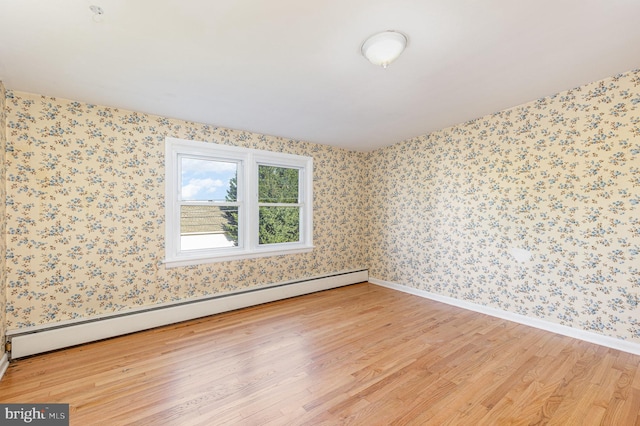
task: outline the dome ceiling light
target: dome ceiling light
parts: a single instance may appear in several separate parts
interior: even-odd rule
[[[404,34],[392,30],[388,30],[371,36],[363,43],[361,49],[363,56],[375,65],[379,65],[385,68],[391,63],[398,58],[405,48],[407,44],[407,38]]]

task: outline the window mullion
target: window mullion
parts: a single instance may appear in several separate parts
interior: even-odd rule
[[[257,210],[258,212],[257,199],[257,179],[258,181],[257,165],[254,157],[252,153],[248,153],[246,163],[246,171],[244,175],[246,178],[246,182],[244,186],[246,190],[245,198],[246,208],[246,224],[245,228],[247,232],[246,240],[248,249],[253,250],[257,247],[258,221]]]

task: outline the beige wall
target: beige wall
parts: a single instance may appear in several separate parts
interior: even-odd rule
[[[10,329],[102,314],[161,303],[226,292],[349,269],[369,267],[371,277],[479,304],[640,343],[640,73],[635,71],[409,140],[371,153],[357,153],[330,147],[18,92],[7,91],[7,324]],[[163,137],[169,136],[314,156],[314,252],[307,254],[231,262],[167,270],[162,266],[164,230]],[[522,263],[513,258],[513,249],[528,250],[533,258]]]
[[[367,234],[370,277],[462,300],[640,343],[640,72],[634,71],[419,137],[368,154],[366,186],[369,199]],[[513,257],[513,249],[528,250],[533,258],[521,264]]]
[[[363,154],[332,147],[233,130],[25,93],[7,91],[8,130],[7,219],[9,258],[7,264],[8,328],[12,329],[104,314],[165,302],[182,300],[365,267],[362,239],[364,221],[357,212],[363,210],[362,182]],[[314,162],[314,251],[310,253],[169,269],[164,268],[164,136],[169,136],[311,156]]]
[[[4,347],[6,335],[6,241],[5,237],[6,229],[6,170],[5,166],[6,152],[6,132],[5,87],[0,80],[0,219],[0,236],[3,236],[0,240],[0,346],[0,354],[4,353]]]

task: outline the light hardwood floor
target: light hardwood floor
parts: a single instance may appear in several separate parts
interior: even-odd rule
[[[501,320],[365,283],[295,298],[14,361],[0,383],[0,402],[41,403],[70,403],[71,425],[315,425],[319,424],[396,425],[640,425],[640,357]]]

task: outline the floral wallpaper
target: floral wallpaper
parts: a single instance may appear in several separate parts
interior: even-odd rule
[[[368,169],[365,188],[370,202],[366,205],[369,276],[470,302],[640,343],[640,71],[634,71],[422,136],[367,154]]]
[[[12,329],[110,313],[136,307],[187,299],[365,267],[364,246],[361,242],[365,224],[358,212],[363,210],[365,198],[362,194],[364,159],[363,154],[321,145],[256,134],[83,103],[8,90],[6,94],[7,122],[7,213],[7,328]],[[162,263],[164,256],[164,136],[313,156],[314,162],[314,249],[311,253],[166,269]]]
[[[370,277],[634,342],[640,341],[640,71],[633,71],[367,153],[352,152],[331,147],[8,90],[2,98],[6,105],[6,198],[6,246],[6,303],[6,328],[14,329],[226,292],[368,266]],[[164,136],[313,156],[314,160],[314,252],[302,254],[169,269],[164,268]]]
[[[6,89],[0,80],[0,218],[4,218],[6,214],[6,176],[5,163],[6,141],[6,118],[5,101]],[[4,351],[4,347],[6,335],[6,293],[4,290],[6,286],[6,239],[4,238],[6,231],[6,220],[0,220],[0,234],[2,237],[0,240],[0,346],[0,358]]]

